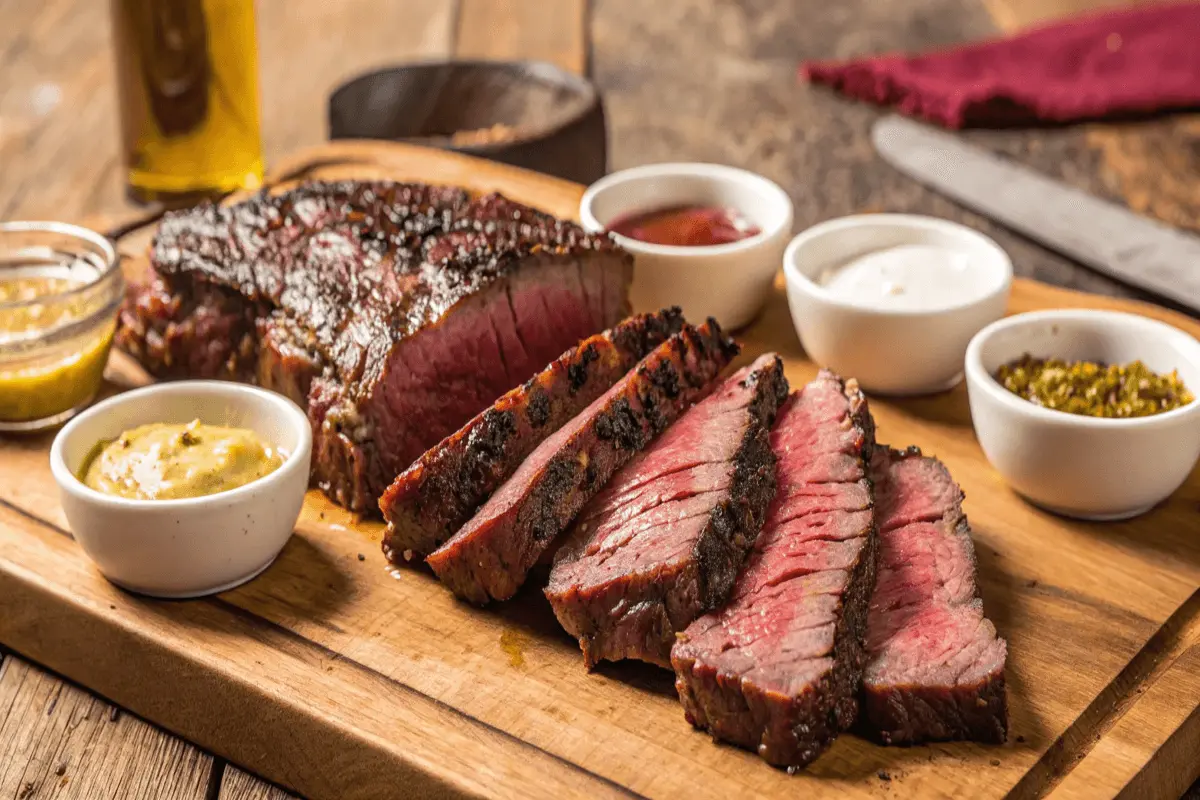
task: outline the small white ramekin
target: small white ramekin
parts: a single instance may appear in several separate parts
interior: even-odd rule
[[[122,394],[95,405],[67,424],[55,438],[50,453],[52,473],[59,487],[62,506],[76,541],[110,581],[133,592],[165,598],[195,597],[227,590],[256,576],[270,565],[293,532],[308,487],[312,445],[311,425],[304,412],[284,396],[247,385],[213,381],[186,381],[160,384]],[[197,418],[206,424],[246,428],[287,455],[279,469],[251,483],[229,491],[194,499],[134,500],[107,495],[87,487],[78,477],[99,442],[116,438],[123,431],[149,423],[186,423]]]
[[[962,379],[963,357],[971,337],[989,323],[1004,315],[1012,283],[1012,264],[1007,255],[993,240],[967,227],[945,220],[914,215],[867,214],[834,219],[808,229],[791,240],[783,259],[791,317],[806,353],[817,363],[847,377],[854,377],[867,391],[892,395],[924,394],[950,389]],[[930,310],[886,309],[844,300],[829,293],[817,279],[825,271],[872,252],[896,246],[920,244],[948,248],[967,255],[973,267],[987,273],[979,292],[955,304]]]
[[[1141,514],[1173,493],[1186,479],[1200,457],[1200,400],[1156,416],[1124,419],[1096,418],[1047,409],[1012,394],[992,377],[999,367],[1027,353],[1035,357],[1123,364],[1138,360],[1159,374],[1175,371],[1194,394],[1200,387],[1200,344],[1195,337],[1161,322],[1128,313],[1093,310],[1051,310],[1016,315],[987,326],[969,344],[965,364],[970,406],[975,433],[988,460],[1016,491],[1043,508],[1062,515],[1091,520],[1123,519]]]
[[[656,245],[613,234],[616,241],[636,258],[631,298],[634,310],[649,311],[678,304],[687,318],[697,322],[711,316],[727,329],[737,329],[749,323],[763,306],[773,283],[792,226],[793,208],[790,198],[777,184],[757,174],[728,166],[700,163],[666,163],[637,167],[613,173],[591,185],[581,199],[580,218],[584,229],[597,233],[623,215],[683,205],[732,207],[761,230],[757,235],[729,244],[699,247]]]

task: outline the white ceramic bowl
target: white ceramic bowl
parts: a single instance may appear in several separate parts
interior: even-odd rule
[[[1171,494],[1184,482],[1200,456],[1200,401],[1155,416],[1126,419],[1092,418],[1043,408],[1010,393],[992,377],[999,367],[1024,355],[1125,364],[1139,359],[1157,374],[1175,370],[1193,394],[1200,386],[1200,343],[1192,336],[1166,324],[1132,314],[1091,310],[1053,310],[1016,315],[988,326],[973,339],[966,354],[966,375],[972,419],[978,440],[993,467],[1023,496],[1048,510],[1073,517],[1096,520],[1129,518],[1145,511]]]
[[[51,470],[59,487],[62,506],[76,540],[108,579],[124,588],[147,595],[175,598],[193,597],[223,591],[251,579],[268,567],[292,534],[308,486],[312,443],[310,423],[302,410],[284,396],[246,385],[212,381],[186,381],[156,385],[115,396],[83,412],[60,431],[51,448]],[[112,439],[130,428],[149,423],[185,423],[197,418],[207,424],[247,428],[288,455],[279,469],[245,486],[206,497],[172,500],[133,500],[109,496],[87,487],[78,477],[98,441]]]
[[[1005,252],[991,239],[967,227],[944,220],[913,215],[869,214],[845,217],[818,224],[795,237],[786,250],[784,264],[789,305],[796,330],[808,355],[816,362],[848,377],[854,376],[865,390],[883,394],[906,395],[930,393],[951,388],[961,380],[964,353],[973,334],[1004,314],[1012,282],[1012,264]],[[848,301],[833,295],[816,281],[823,272],[871,252],[903,245],[941,246],[968,255],[972,268],[982,271],[978,292],[960,302],[931,310],[886,309]]]
[[[697,322],[711,316],[727,329],[736,329],[749,323],[763,306],[773,283],[792,226],[793,208],[789,197],[778,185],[759,175],[733,167],[700,163],[664,163],[633,168],[610,174],[587,189],[580,203],[580,217],[583,228],[596,233],[624,215],[681,205],[732,207],[761,230],[757,235],[729,244],[700,247],[669,246],[646,243],[617,234],[613,238],[635,257],[635,268],[630,297],[635,310],[649,311],[678,304],[689,319]]]

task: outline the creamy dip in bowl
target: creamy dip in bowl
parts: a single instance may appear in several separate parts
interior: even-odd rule
[[[793,239],[783,256],[789,303],[796,330],[806,351],[816,362],[843,375],[855,377],[866,390],[884,394],[907,395],[943,391],[962,380],[965,350],[973,334],[1003,315],[1011,286],[1013,268],[1007,255],[993,240],[969,228],[944,220],[911,215],[871,214],[837,219],[814,226]]]

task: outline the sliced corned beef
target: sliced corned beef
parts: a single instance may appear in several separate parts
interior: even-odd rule
[[[720,739],[755,751],[771,764],[792,769],[811,763],[856,718],[858,685],[865,659],[863,645],[868,603],[874,580],[876,538],[866,460],[873,446],[873,426],[864,399],[855,385],[826,372],[785,403],[770,439],[777,458],[778,492],[728,605],[694,621],[679,638],[670,655],[687,720]]]
[[[969,529],[961,504],[963,494],[942,463],[913,449],[902,453],[879,447],[870,469],[875,488],[880,542],[878,576],[868,618],[867,639],[868,662],[863,680],[862,726],[868,734],[887,744],[908,744],[939,740],[965,739],[1001,743],[1007,738],[1005,678],[1006,645],[984,614],[976,586],[976,562]]]
[[[590,498],[608,481],[612,474],[691,405],[709,392],[717,376],[738,350],[712,319],[697,329],[687,325],[643,359],[613,387],[536,448],[509,479],[489,498],[470,521],[427,559],[439,578],[461,597],[479,604],[511,597],[522,584],[529,569]]]
[[[774,458],[769,443],[769,432],[779,405],[788,393],[780,357],[770,353],[732,376],[717,391],[688,411],[643,453],[626,465],[580,514],[570,536],[557,555],[546,593],[563,628],[578,638],[589,668],[601,660],[636,658],[668,667],[674,637],[699,615],[724,603],[746,554],[757,535],[775,488]]]
[[[430,554],[465,524],[492,492],[511,476],[531,451],[610,388],[647,354],[681,329],[683,319],[678,307],[656,313],[633,316],[607,331],[585,340],[559,357],[532,379],[504,395],[489,408],[469,421],[465,426],[430,449],[395,480],[382,497],[379,505],[389,526],[382,546],[393,560],[412,553]]]

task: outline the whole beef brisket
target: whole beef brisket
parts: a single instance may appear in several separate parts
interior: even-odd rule
[[[701,614],[724,604],[748,550],[757,536],[775,489],[775,461],[768,435],[788,388],[779,357],[770,353],[734,374],[718,390],[689,410],[645,451],[620,470],[609,485],[587,505],[576,520],[570,536],[556,556],[546,594],[562,626],[579,640],[588,667],[603,659],[637,658],[667,667],[675,635]]]
[[[133,288],[121,318],[118,343],[157,375],[225,378],[262,383],[307,406],[314,427],[314,478],[338,503],[368,511],[395,476],[426,450],[582,338],[611,326],[626,315],[631,262],[611,241],[497,195],[473,199],[461,189],[383,182],[308,183],[279,194],[262,193],[229,207],[209,205],[168,215],[160,225],[150,258],[155,273],[145,285]]]
[[[720,371],[738,351],[735,345],[711,319],[697,329],[687,325],[639,362],[626,376],[536,448],[509,479],[489,498],[470,521],[426,560],[441,579],[460,597],[479,603],[510,598],[522,584],[529,569],[590,498],[608,481],[614,472],[697,400],[707,394]]]
[[[778,459],[777,493],[728,605],[691,623],[670,653],[677,687],[688,720],[720,739],[755,751],[771,764],[792,769],[807,765],[856,719],[859,681],[865,661],[863,645],[868,603],[875,576],[876,537],[867,462],[873,446],[873,427],[864,398],[853,384],[824,371],[815,380],[786,401],[771,436],[771,447]]]
[[[606,332],[587,339],[558,358],[535,377],[501,397],[492,406],[425,453],[393,482],[381,499],[380,506],[388,525],[383,548],[394,560],[406,553],[430,554],[463,526],[493,491],[510,477],[537,445],[560,428],[611,387],[652,350],[681,330],[683,319],[678,307],[653,314],[643,314],[627,319]]]
[[[879,447],[870,467],[875,486],[880,543],[879,571],[867,625],[868,663],[864,674],[861,725],[868,734],[887,744],[908,744],[939,740],[964,739],[1002,743],[1008,734],[1005,683],[1006,644],[986,618],[976,588],[976,564],[969,528],[961,506],[963,494],[939,460],[923,457],[914,448],[902,453]]]

